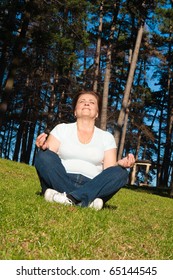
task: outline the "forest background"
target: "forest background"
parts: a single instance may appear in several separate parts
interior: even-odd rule
[[[100,93],[103,101],[101,116],[97,124],[100,128],[109,130],[114,136],[118,146],[117,155],[120,158],[130,152],[134,154],[136,159],[150,160],[154,168],[149,179],[156,182],[156,186],[173,189],[173,47],[173,0],[152,1],[122,0],[89,1],[83,0],[66,0],[62,1],[54,0],[1,0],[0,23],[0,157],[33,165],[36,151],[35,141],[38,134],[44,131],[48,132],[58,123],[74,121],[71,104],[73,96],[81,89],[91,89]]]

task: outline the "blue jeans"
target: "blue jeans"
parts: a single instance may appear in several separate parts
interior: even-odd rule
[[[36,154],[35,161],[35,165],[40,181],[43,194],[47,188],[51,188],[56,190],[59,192],[69,194],[79,201],[82,207],[86,207],[96,198],[103,198],[104,203],[110,199],[117,191],[127,183],[128,177],[128,173],[126,169],[119,166],[111,167],[104,170],[98,175],[92,179],[91,179],[79,174],[71,174],[67,173],[64,167],[61,162],[61,160],[57,154],[49,150],[41,150]]]

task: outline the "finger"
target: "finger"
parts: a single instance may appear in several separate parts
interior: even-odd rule
[[[130,162],[133,164],[135,163],[135,158],[133,154],[130,154],[127,156],[129,161]]]
[[[46,141],[47,135],[46,133],[43,133],[39,135],[36,140],[36,144],[38,148],[42,148]]]
[[[45,142],[41,147],[42,150],[46,150],[48,147],[47,142]]]
[[[44,138],[40,140],[39,145],[39,146],[43,148],[43,146],[46,146],[47,145],[46,140],[46,138]]]
[[[37,143],[41,142],[40,143],[43,142],[46,140],[47,136],[47,134],[43,133],[41,134],[37,137],[36,142],[39,142]]]
[[[38,140],[42,138],[45,134],[46,133],[42,133],[38,135],[37,138]]]
[[[40,141],[44,141],[42,140],[47,138],[47,134],[43,133],[41,134],[37,137],[37,141],[39,142]]]
[[[128,159],[133,160],[134,160],[134,155],[132,154],[128,154],[127,157]]]

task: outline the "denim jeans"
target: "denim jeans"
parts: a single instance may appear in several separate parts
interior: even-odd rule
[[[98,175],[92,179],[91,179],[79,174],[73,174],[67,173],[64,167],[61,162],[61,160],[57,154],[49,150],[41,150],[36,154],[35,161],[35,167],[37,171],[40,181],[43,194],[47,188],[51,188],[56,190],[61,193],[65,192],[73,196],[77,200],[81,202],[80,204],[82,207],[86,207],[96,198],[103,198],[104,203],[110,199],[117,191],[127,183],[128,177],[128,173],[126,169],[119,166],[111,167],[104,170]]]

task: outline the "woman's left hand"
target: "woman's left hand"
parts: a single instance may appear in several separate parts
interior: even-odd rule
[[[125,168],[130,168],[134,166],[135,160],[134,155],[132,154],[128,154],[127,157],[124,158],[120,160],[117,161],[119,162],[117,162],[119,166],[121,166]]]

